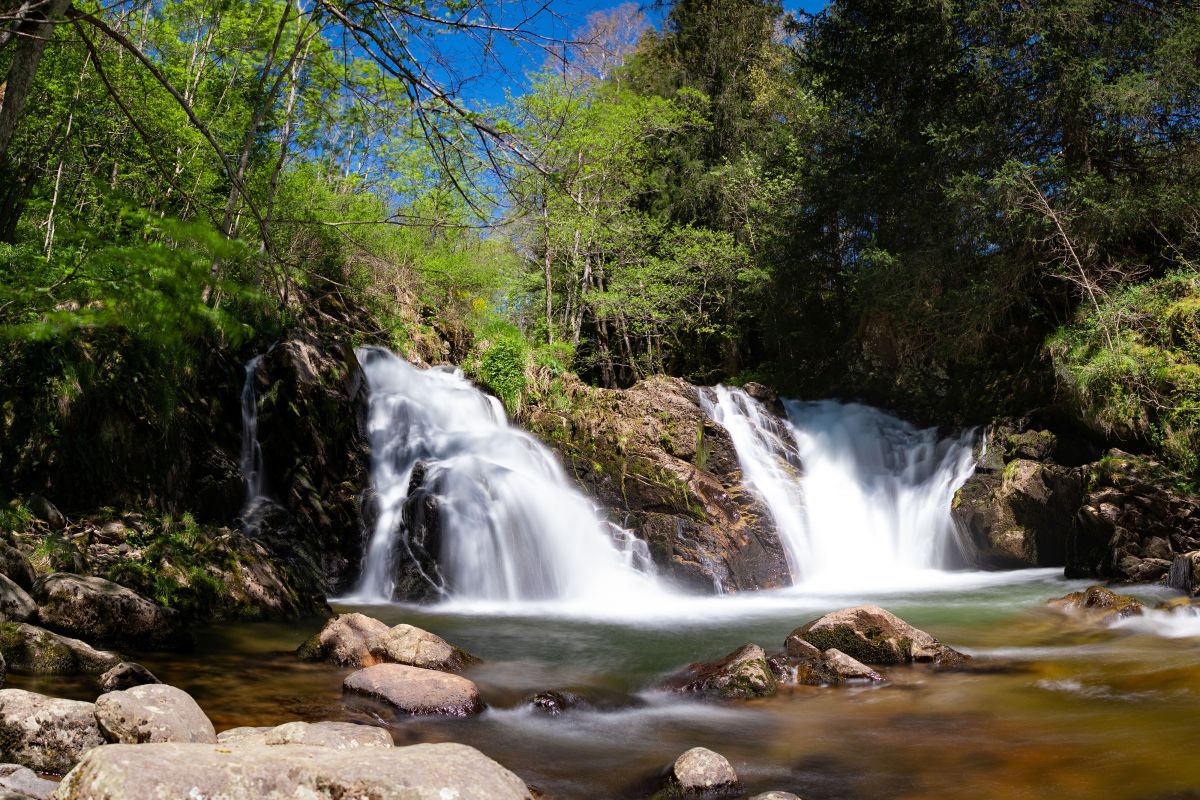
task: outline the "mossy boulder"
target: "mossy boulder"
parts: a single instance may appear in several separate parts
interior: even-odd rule
[[[724,699],[745,699],[775,695],[777,687],[776,678],[761,647],[754,644],[748,644],[713,662],[699,662],[691,664],[665,682],[667,687],[674,691],[686,693],[697,693]]]
[[[93,703],[55,698],[18,689],[0,689],[0,759],[28,767],[39,772],[64,775],[75,766],[87,751],[106,743],[95,718],[95,707]]]
[[[172,648],[187,644],[189,640],[178,612],[163,607],[125,587],[103,578],[62,573],[53,573],[40,578],[34,585],[32,594],[39,604],[39,619],[47,627],[92,641],[136,646],[142,648]]]
[[[1106,587],[1092,586],[1083,591],[1071,593],[1063,597],[1050,600],[1047,605],[1053,608],[1081,613],[1086,619],[1103,624],[1110,624],[1124,618],[1143,615],[1145,606],[1139,600],[1131,596],[1116,593]]]
[[[94,648],[85,642],[58,634],[26,623],[0,623],[0,651],[9,669],[15,672],[39,675],[101,674],[121,663],[121,658],[115,653]]]
[[[885,609],[871,605],[863,605],[832,612],[794,630],[788,637],[804,640],[823,652],[834,649],[865,664],[882,665],[918,662],[935,663],[947,666],[960,664],[969,658],[943,644],[926,632],[916,628]]]

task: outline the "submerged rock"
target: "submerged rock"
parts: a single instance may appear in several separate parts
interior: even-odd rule
[[[303,745],[345,750],[365,748],[389,748],[395,746],[390,733],[383,728],[349,722],[330,721],[311,723],[296,721],[272,727],[247,727],[231,729],[217,734],[217,741],[222,744],[242,746],[247,745]]]
[[[0,652],[12,671],[40,675],[100,674],[117,665],[121,660],[117,654],[95,648],[83,641],[60,635],[26,623],[0,623]]]
[[[667,779],[667,789],[686,796],[716,796],[728,794],[736,790],[739,785],[738,776],[729,761],[718,753],[703,747],[695,747],[680,755],[673,764]]]
[[[161,683],[161,681],[148,670],[139,664],[132,662],[121,662],[101,675],[99,681],[102,692],[113,692],[132,688],[138,686]]]
[[[0,798],[7,800],[49,800],[54,792],[58,787],[58,783],[40,777],[32,770],[26,767],[14,764],[0,764]]]
[[[531,707],[533,711],[550,716],[556,716],[566,711],[588,705],[584,698],[572,692],[551,690],[540,692],[529,696],[524,699],[523,703]]]
[[[65,774],[91,749],[106,743],[95,717],[95,707],[93,703],[55,698],[18,689],[3,689],[0,695],[0,756],[39,772]]]
[[[689,665],[677,675],[668,679],[667,686],[675,691],[701,693],[728,699],[739,699],[770,696],[776,692],[776,680],[762,648],[754,644],[748,644],[714,662],[700,662]]]
[[[1118,594],[1109,589],[1099,586],[1093,586],[1083,591],[1071,593],[1063,597],[1050,600],[1047,605],[1053,608],[1083,612],[1088,619],[1104,624],[1109,624],[1123,618],[1142,615],[1144,610],[1143,603],[1132,596]]]
[[[366,701],[366,705],[381,704],[395,712],[413,715],[436,715],[467,716],[483,712],[484,705],[475,684],[465,678],[447,673],[396,664],[378,664],[353,673],[344,680],[343,688],[346,695]]]
[[[94,749],[64,781],[56,796],[60,800],[129,800],[133,798],[219,797],[223,800],[261,800],[265,798],[368,798],[382,800],[531,800],[530,792],[521,779],[474,748],[459,744],[422,744],[400,748],[379,748],[365,756],[361,751],[299,745],[282,747],[256,744],[237,746],[168,743],[140,745],[111,745]]]
[[[824,651],[834,649],[865,664],[902,664],[912,662],[930,662],[951,666],[967,661],[968,657],[942,644],[930,634],[914,627],[885,609],[870,604],[835,611],[796,629],[789,636],[789,640],[800,639]]]
[[[120,585],[102,578],[64,573],[50,573],[34,583],[32,594],[39,604],[39,618],[46,626],[69,634],[107,643],[132,645],[142,648],[174,647],[180,644],[184,638],[178,613],[163,607]]]
[[[26,622],[35,616],[37,612],[37,605],[25,590],[7,576],[0,574],[0,622]]]
[[[95,703],[96,720],[108,741],[116,743],[135,744],[162,742],[214,743],[218,740],[213,725],[193,698],[181,689],[165,684],[150,684],[102,694]]]

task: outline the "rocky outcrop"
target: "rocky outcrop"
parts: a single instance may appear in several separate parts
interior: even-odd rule
[[[252,744],[237,746],[166,743],[141,745],[110,745],[92,750],[66,778],[56,795],[57,800],[124,800],[155,797],[219,797],[225,800],[252,800],[303,797],[315,800],[368,797],[377,800],[531,800],[531,794],[521,779],[473,748],[458,744],[428,744],[373,750],[368,758],[360,751],[301,745],[283,747]]]
[[[163,684],[149,684],[101,695],[95,702],[95,718],[109,743],[140,744],[155,742],[215,743],[217,739],[213,725],[192,697],[178,688]]]
[[[844,609],[830,613],[794,630],[788,638],[790,652],[798,647],[790,642],[794,639],[803,640],[825,653],[832,649],[866,664],[882,665],[918,662],[933,663],[948,666],[964,663],[968,657],[942,644],[931,635],[911,625],[881,607],[867,605]]]
[[[47,627],[92,641],[116,644],[131,644],[143,648],[157,648],[177,646],[186,641],[178,613],[160,606],[129,589],[102,578],[59,573],[52,573],[41,578],[34,585],[32,594],[39,604],[39,619]]]
[[[737,790],[740,781],[733,767],[725,757],[714,751],[701,747],[695,747],[681,754],[672,765],[668,774],[665,787],[669,794],[680,795],[687,797],[707,797],[727,795]]]
[[[88,750],[106,744],[96,720],[94,703],[54,698],[18,689],[0,689],[0,760],[10,761],[40,772],[64,774],[72,768]]]
[[[696,592],[731,591],[777,587],[792,582],[784,553],[768,511],[742,484],[736,453],[726,430],[709,419],[699,403],[699,389],[679,379],[655,376],[626,389],[596,389],[571,378],[561,378],[562,392],[530,405],[522,421],[531,431],[557,447],[582,488],[610,511],[612,518],[646,542],[661,574]]]
[[[11,671],[39,675],[101,674],[115,666],[122,660],[116,653],[97,649],[82,641],[57,634],[26,623],[0,623],[0,652]]]
[[[141,665],[133,662],[121,662],[101,675],[99,681],[102,692],[114,692],[129,689],[139,686],[162,683],[151,672]]]
[[[698,693],[726,699],[741,699],[774,695],[776,688],[776,680],[762,648],[754,644],[748,644],[713,662],[694,663],[666,681],[666,686],[674,691],[689,693]]]
[[[483,712],[484,704],[474,683],[462,677],[442,672],[395,664],[378,664],[353,673],[344,680],[343,688],[350,704],[367,707],[382,706],[394,713],[406,715],[423,715],[468,716]]]
[[[391,663],[447,672],[457,672],[472,664],[480,662],[478,658],[425,630],[403,623],[390,628],[383,622],[359,613],[337,615],[328,621],[320,632],[300,646],[297,653],[302,660],[323,660],[342,666],[364,667],[378,664]]]
[[[217,741],[222,744],[235,746],[258,745],[278,746],[285,745],[300,745],[326,747],[334,749],[387,748],[393,747],[393,741],[389,732],[383,728],[347,722],[330,721],[313,723],[295,721],[272,727],[251,728],[247,727],[231,729],[217,734]]]

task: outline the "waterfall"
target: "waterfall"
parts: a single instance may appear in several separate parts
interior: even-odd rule
[[[244,507],[249,510],[263,495],[262,475],[263,471],[263,459],[261,446],[258,440],[257,421],[257,398],[254,383],[258,366],[262,358],[261,354],[255,356],[248,361],[245,368],[245,377],[241,397],[242,429],[241,455],[240,464],[246,486],[246,498]]]
[[[715,401],[708,401],[710,415],[730,432],[747,485],[760,496],[770,510],[798,583],[838,587],[866,587],[894,584],[908,576],[951,566],[956,552],[956,537],[950,511],[954,493],[973,474],[973,432],[947,438],[934,429],[919,429],[878,409],[854,403],[785,401],[788,420],[784,423],[739,389],[715,387]],[[781,424],[791,436],[802,467],[798,471],[787,461],[790,451],[779,431]]]
[[[353,600],[392,600],[397,562],[411,556],[407,528],[433,498],[439,545],[435,565],[421,574],[439,593],[455,598],[496,601],[556,599],[607,602],[626,594],[653,590],[655,580],[641,569],[650,564],[644,543],[600,519],[590,501],[570,484],[555,456],[531,435],[509,425],[499,402],[475,388],[460,371],[442,368],[418,369],[384,349],[362,348],[357,351],[371,390],[368,430],[372,456],[371,479],[376,498],[377,518],[367,544],[362,575]],[[409,496],[420,486],[420,496]]]

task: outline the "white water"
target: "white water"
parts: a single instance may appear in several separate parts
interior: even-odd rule
[[[637,568],[649,564],[644,544],[600,519],[591,502],[572,486],[552,453],[532,436],[509,425],[498,401],[473,387],[458,370],[418,369],[387,351],[365,347],[357,351],[370,388],[369,436],[372,454],[371,479],[377,498],[379,515],[367,548],[361,580],[349,602],[380,602],[392,600],[397,549],[405,546],[404,509],[414,468],[420,463],[427,470],[423,486],[437,496],[441,529],[441,552],[435,554],[440,574],[425,576],[447,598],[469,601],[575,601],[594,606],[659,594],[653,577]]]
[[[263,463],[263,455],[257,432],[257,399],[254,385],[255,373],[263,355],[256,355],[248,361],[245,368],[245,377],[241,397],[242,429],[241,456],[241,469],[246,483],[246,496],[244,508],[249,510],[263,495],[262,469]]]
[[[922,585],[950,566],[957,546],[950,508],[955,491],[973,474],[972,433],[942,439],[934,429],[922,430],[869,406],[825,401],[810,403],[786,401],[788,424],[802,467],[801,477],[784,462],[788,452],[779,433],[779,421],[742,390],[718,386],[709,413],[731,433],[746,483],[761,497],[773,516],[797,583],[812,588],[840,589]]]

